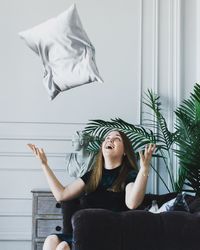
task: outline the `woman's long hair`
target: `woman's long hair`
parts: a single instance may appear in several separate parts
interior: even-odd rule
[[[124,153],[125,153],[122,160],[120,172],[118,177],[109,190],[109,191],[118,192],[124,190],[125,182],[126,179],[128,174],[131,170],[135,170],[138,171],[137,163],[135,154],[129,139],[128,138],[123,132],[115,130],[116,131],[121,135],[124,146]],[[101,147],[98,154],[97,153],[96,161],[89,180],[86,186],[86,192],[89,193],[95,191],[99,184],[102,178],[102,174],[104,166],[104,159],[102,151],[102,147]]]

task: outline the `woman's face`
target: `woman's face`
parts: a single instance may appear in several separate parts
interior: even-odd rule
[[[113,157],[117,157],[122,158],[122,157],[124,153],[124,144],[121,136],[119,132],[117,131],[112,131],[106,136],[104,142],[102,144],[102,152],[104,157],[109,156]]]

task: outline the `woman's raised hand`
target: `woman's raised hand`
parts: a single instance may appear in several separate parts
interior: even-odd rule
[[[33,144],[27,144],[28,146],[32,151],[36,157],[40,160],[42,164],[47,165],[47,158],[45,153],[43,149],[41,147],[41,149],[37,147]]]
[[[149,168],[150,162],[152,158],[152,155],[155,150],[156,146],[155,144],[150,144],[146,146],[145,149],[144,153],[142,152],[143,151],[139,152],[140,158],[140,167],[144,170],[148,170]]]

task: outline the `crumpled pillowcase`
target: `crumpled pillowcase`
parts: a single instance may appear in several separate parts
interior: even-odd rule
[[[43,82],[51,99],[54,99],[60,92],[85,84],[97,81],[102,82],[103,81],[99,74],[95,60],[95,50],[82,26],[75,4],[74,3],[71,7],[61,14],[54,18],[52,18],[43,23],[28,30],[19,33],[19,35],[35,53],[39,55],[42,61],[44,68],[44,73]]]
[[[186,194],[184,192],[182,193],[178,193],[176,197],[176,198],[173,199],[163,204],[158,210],[159,214],[160,212],[173,211],[181,211],[190,212],[190,209],[185,198]]]
[[[189,206],[188,205],[185,199],[186,194],[183,192],[184,193],[179,193],[176,198],[172,207],[170,207],[169,211],[181,211],[190,212]]]

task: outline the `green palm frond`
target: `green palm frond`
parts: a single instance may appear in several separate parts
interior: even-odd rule
[[[117,119],[111,119],[114,124],[116,127],[118,129],[126,134],[130,140],[135,151],[137,151],[142,148],[147,144],[152,143],[156,143],[156,138],[152,130],[148,129],[143,128],[145,127],[138,126],[128,123],[123,120],[119,118],[115,118]]]
[[[194,88],[194,93],[191,93],[190,98],[186,100],[184,100],[180,106],[175,112],[178,117],[181,117],[183,114],[187,119],[189,123],[190,120],[190,124],[196,123],[196,122],[200,121],[200,85],[198,84],[196,84]]]
[[[153,157],[160,157],[163,161],[170,178],[171,186],[174,191],[188,190],[196,192],[196,194],[200,195],[200,85],[195,84],[193,93],[191,93],[190,98],[182,102],[175,112],[177,120],[174,126],[174,132],[169,131],[165,117],[162,114],[160,97],[151,90],[149,90],[144,97],[143,103],[151,110],[147,113],[150,118],[145,120],[145,124],[141,125],[134,125],[126,122],[119,118],[111,119],[110,121],[98,120],[91,120],[87,125],[84,131],[93,136],[94,140],[89,143],[88,150],[94,153],[98,151],[103,139],[110,130],[118,130],[124,132],[129,138],[135,151],[137,152],[143,149],[146,144],[153,143],[157,144],[157,150]],[[171,159],[174,153],[179,158],[179,171],[177,180],[174,179]],[[168,191],[169,189],[164,179],[156,169],[152,167]],[[177,149],[175,150],[175,145]]]
[[[200,125],[198,131],[194,137],[194,134],[190,135],[190,138],[181,139],[178,141],[179,149],[180,150],[176,150],[176,153],[179,159],[179,164],[180,168],[179,179],[183,179],[184,178],[190,182],[191,183],[192,183],[194,189],[197,190],[200,188],[200,184],[199,180],[200,176],[199,169],[200,171]],[[192,178],[194,179],[192,181],[191,177]],[[180,171],[183,170],[182,172]]]
[[[87,151],[91,152],[92,153],[97,154],[99,150],[101,143],[101,141],[97,139],[94,141],[89,142],[89,145],[87,147]]]
[[[161,141],[165,144],[165,149],[168,150],[169,150],[171,146],[175,141],[178,135],[177,131],[173,133],[168,130],[168,126],[167,125],[166,120],[163,116],[161,112],[161,104],[160,97],[151,90],[148,89],[148,91],[145,96],[143,103],[147,106],[152,110],[155,118],[153,123],[151,119],[150,121],[159,132],[159,137]]]
[[[194,92],[190,96],[189,100],[184,100],[177,110],[175,112],[177,116],[177,120],[176,127],[179,132],[179,137],[177,143],[179,150],[176,150],[175,152],[179,160],[179,178],[177,182],[179,186],[184,185],[188,186],[191,190],[191,187],[198,194],[200,194],[200,85],[196,84],[194,88]]]
[[[98,138],[99,138],[101,142],[103,139],[110,130],[114,130],[115,129],[124,132],[129,138],[135,151],[139,150],[141,148],[145,145],[149,143],[155,143],[156,141],[153,131],[149,130],[146,130],[145,128],[133,125],[133,124],[128,123],[123,120],[119,118],[114,118],[116,119],[111,119],[111,121],[96,120],[92,120],[89,124],[85,129],[84,131]]]
[[[162,116],[160,107],[161,103],[158,96],[154,94],[149,89],[146,98],[146,105],[154,112],[154,116],[152,120],[149,119],[150,126],[133,125],[119,118],[111,119],[110,121],[98,120],[91,120],[87,125],[84,132],[88,133],[97,139],[89,143],[88,150],[92,152],[97,152],[100,146],[103,139],[110,130],[118,130],[123,132],[127,135],[130,140],[135,151],[137,152],[144,149],[145,145],[150,144],[148,143],[153,143],[157,145],[157,150],[153,157],[161,158],[164,160],[168,173],[169,173],[172,187],[174,187],[173,179],[173,173],[171,173],[166,160],[166,156],[162,151],[168,151],[174,140],[176,133],[170,133],[167,128],[167,125],[163,116]],[[169,192],[167,185],[162,177],[157,173],[159,178],[160,178],[164,185]],[[157,122],[159,119],[159,127]],[[149,128],[152,126],[153,130]],[[155,171],[157,170],[152,167]]]

